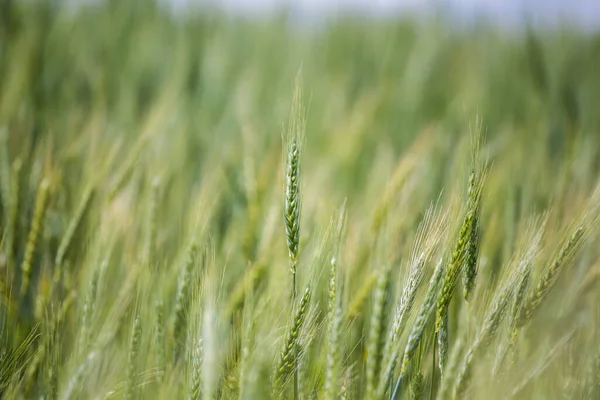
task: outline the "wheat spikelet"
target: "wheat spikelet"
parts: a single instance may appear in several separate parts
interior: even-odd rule
[[[462,338],[458,338],[453,345],[451,353],[446,366],[444,374],[442,377],[438,394],[438,399],[444,399],[448,398],[449,392],[452,388],[453,380],[458,368],[459,364],[463,360],[460,357],[465,349],[466,341]]]
[[[560,274],[572,259],[576,251],[581,244],[584,236],[584,226],[578,225],[560,249],[556,257],[543,274],[538,283],[535,289],[528,299],[524,311],[524,316],[522,323],[529,321],[543,300],[555,284]]]
[[[165,340],[165,336],[164,305],[162,300],[159,300],[156,305],[155,310],[155,335],[156,357],[156,362],[158,370],[158,379],[161,380],[165,373],[166,369],[166,359]]]
[[[202,398],[202,394],[201,390],[202,386],[202,352],[202,340],[198,338],[193,345],[192,360],[192,374],[190,386],[189,391],[189,400],[199,400]]]
[[[384,336],[383,331],[386,321],[386,302],[390,289],[390,277],[391,269],[386,266],[380,272],[375,288],[373,300],[373,309],[371,315],[370,326],[367,341],[366,349],[367,353],[366,368],[366,388],[365,399],[375,399],[379,381],[380,366],[381,366]]]
[[[290,269],[292,276],[292,297],[295,302],[296,296],[296,275],[299,243],[300,237],[301,192],[300,187],[300,163],[301,147],[305,131],[306,122],[303,103],[301,75],[299,71],[294,84],[294,90],[289,120],[286,142],[286,173],[284,199],[284,222],[286,233],[286,238],[290,263]],[[296,365],[294,369],[294,399],[298,400],[299,394],[299,389],[298,366]],[[294,357],[296,363],[298,359],[297,353]],[[295,345],[293,350],[297,351]]]
[[[291,272],[295,276],[296,272],[300,232],[301,195],[300,184],[300,175],[301,171],[300,166],[301,147],[306,123],[304,113],[301,80],[300,75],[296,79],[288,126],[287,138],[285,140],[285,155],[286,161],[285,172],[284,219],[289,258],[291,265]]]
[[[418,371],[414,376],[411,383],[411,399],[416,400],[418,400],[423,399],[424,391],[424,378],[422,372]]]
[[[152,181],[146,220],[146,226],[143,250],[142,251],[142,261],[144,265],[148,265],[152,261],[156,245],[157,216],[160,181],[158,177],[155,177]]]
[[[477,263],[479,243],[479,235],[478,231],[479,227],[479,204],[477,204],[474,214],[473,224],[470,231],[467,244],[466,244],[463,275],[463,296],[466,301],[468,301],[474,286],[478,268]]]
[[[448,348],[449,344],[448,331],[448,313],[446,313],[442,319],[442,324],[441,322],[440,328],[437,334],[438,346],[438,364],[441,374],[443,375],[445,371],[445,368],[448,356]]]
[[[527,290],[529,284],[531,272],[531,265],[526,265],[523,269],[522,273],[518,280],[510,313],[509,342],[511,348],[515,343],[517,338],[520,322],[521,315]]]
[[[308,307],[310,302],[311,294],[310,286],[307,286],[304,293],[299,302],[293,318],[292,323],[288,331],[282,346],[276,368],[274,382],[276,391],[280,390],[281,387],[286,381],[297,366],[296,359],[298,352],[297,348],[299,341],[299,337],[308,312]]]
[[[15,255],[19,222],[20,204],[19,200],[20,184],[20,174],[22,166],[20,159],[17,159],[13,164],[11,177],[10,178],[10,195],[8,211],[8,215],[6,239],[7,241],[6,246],[7,252],[9,277],[13,274],[13,270],[15,263]]]
[[[463,265],[466,248],[475,217],[475,213],[472,207],[468,206],[466,215],[461,226],[459,236],[456,243],[447,269],[445,275],[437,302],[437,314],[435,326],[436,333],[439,332],[443,317],[447,313],[447,309],[450,302],[460,274]],[[475,175],[472,173],[469,188],[469,199],[468,203],[470,203],[475,182]]]
[[[392,399],[395,400],[399,392],[400,384],[409,363],[412,359],[423,336],[425,328],[431,314],[435,308],[435,300],[439,290],[443,275],[444,270],[442,260],[440,260],[437,264],[433,274],[430,280],[426,295],[417,315],[417,317],[413,325],[408,338],[401,361],[400,374],[396,382],[392,395]]]
[[[460,396],[466,388],[471,366],[476,352],[480,350],[482,346],[488,345],[495,337],[498,331],[500,323],[505,315],[515,288],[515,281],[522,272],[520,271],[528,265],[523,262],[520,267],[509,277],[504,285],[497,292],[487,310],[486,315],[476,336],[467,351],[460,368],[457,373],[452,392],[452,398],[454,399]]]
[[[105,260],[100,267],[95,269],[91,278],[84,302],[81,319],[80,346],[80,350],[82,351],[86,350],[89,343],[90,343],[91,329],[91,324],[98,288],[98,284],[101,271],[106,269],[107,262]]]
[[[2,203],[4,217],[5,216],[7,218],[11,195],[10,174],[10,162],[8,154],[8,133],[6,127],[0,125],[0,199]]]
[[[338,385],[339,373],[341,368],[340,351],[341,330],[342,318],[342,312],[339,303],[339,296],[337,288],[337,272],[336,259],[332,257],[331,264],[329,285],[328,308],[328,342],[325,387],[325,399],[334,400],[338,392]]]
[[[431,205],[427,210],[418,228],[416,238],[411,253],[409,273],[403,285],[403,289],[392,326],[387,338],[386,351],[383,364],[385,368],[379,383],[378,398],[383,397],[388,386],[392,386],[392,381],[400,350],[399,341],[400,336],[404,331],[407,320],[412,310],[418,289],[423,279],[425,265],[437,249],[446,230],[447,213],[437,216],[435,208]]]
[[[188,301],[193,269],[196,260],[197,245],[193,240],[188,249],[186,261],[182,273],[176,297],[175,308],[175,316],[173,328],[173,361],[176,362],[185,343],[185,334],[187,321],[186,314],[186,306]]]
[[[133,322],[130,339],[127,369],[127,384],[125,398],[127,400],[132,400],[138,396],[136,395],[137,389],[137,373],[141,334],[141,320],[139,315],[136,315]]]
[[[22,299],[24,297],[28,289],[32,265],[40,234],[43,226],[47,199],[50,185],[49,180],[43,179],[40,184],[36,198],[34,214],[30,229],[23,261],[21,265],[22,278],[20,294]]]

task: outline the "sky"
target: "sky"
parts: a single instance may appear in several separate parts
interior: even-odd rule
[[[351,10],[374,15],[388,15],[392,12],[422,12],[427,9],[440,8],[461,19],[470,19],[480,16],[505,24],[519,23],[525,20],[535,24],[554,24],[564,21],[568,21],[572,24],[585,28],[600,28],[600,0],[167,0],[178,6],[188,3],[209,3],[217,5],[231,12],[237,12],[247,14],[263,14],[287,5],[302,15],[317,17],[334,15],[340,12]]]

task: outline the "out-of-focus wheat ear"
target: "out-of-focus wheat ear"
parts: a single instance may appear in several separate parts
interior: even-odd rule
[[[442,323],[439,330],[437,334],[438,348],[438,364],[440,371],[442,375],[444,374],[447,361],[448,357],[448,352],[449,340],[448,335],[449,331],[448,322],[448,314],[446,313],[442,319]]]
[[[384,363],[385,367],[377,397],[383,397],[388,386],[391,393],[393,389],[393,377],[401,348],[398,342],[401,335],[404,331],[409,316],[413,308],[418,288],[423,280],[425,266],[439,245],[446,229],[446,214],[437,217],[434,206],[430,206],[426,212],[419,226],[417,235],[411,251],[409,274],[405,281],[400,299],[391,329],[388,334]]]
[[[411,399],[415,400],[419,400],[423,399],[424,391],[424,377],[421,371],[417,371],[414,375],[414,376],[411,383]]]
[[[408,316],[412,309],[416,295],[417,290],[422,280],[425,257],[422,253],[414,259],[407,278],[394,319],[391,329],[388,334],[386,348],[387,350],[383,358],[383,364],[384,368],[378,388],[378,398],[383,397],[387,386],[392,384],[392,380],[397,361],[397,359],[400,349],[397,342],[405,327]]]
[[[35,382],[36,376],[40,367],[47,357],[50,344],[49,341],[54,338],[57,330],[64,323],[70,309],[76,299],[76,295],[75,292],[70,292],[62,303],[58,310],[51,318],[49,322],[49,333],[44,336],[42,341],[30,362],[28,364],[24,372],[23,385],[26,394],[29,394]]]
[[[341,386],[340,387],[338,399],[342,400],[348,400],[350,397],[350,392],[351,386],[353,379],[353,367],[349,365],[342,374]]]
[[[95,189],[93,185],[88,185],[84,190],[80,203],[79,203],[75,212],[60,243],[55,260],[55,268],[62,266],[64,259],[71,244],[75,233],[83,218],[90,204],[95,192]]]
[[[357,316],[362,310],[365,303],[378,279],[378,275],[377,271],[373,271],[362,281],[364,282],[354,297],[348,308],[348,312],[349,318],[353,318]]]
[[[274,389],[276,394],[280,393],[282,387],[290,377],[296,366],[296,359],[298,352],[299,335],[302,333],[302,328],[307,316],[311,295],[311,290],[309,285],[306,289],[297,306],[292,323],[286,335],[279,357],[274,375]]]
[[[327,358],[325,394],[325,399],[335,399],[339,389],[340,372],[342,367],[341,350],[341,333],[342,329],[343,313],[339,303],[334,310],[331,323],[332,327],[331,327],[329,343],[329,352]]]
[[[157,376],[159,381],[162,381],[166,371],[165,327],[164,310],[164,304],[161,298],[157,302],[155,309],[155,337],[156,357],[156,361],[158,373]]]
[[[173,361],[176,362],[185,344],[186,337],[185,336],[187,320],[186,315],[186,308],[188,301],[193,269],[196,259],[197,245],[193,241],[188,249],[187,258],[182,272],[176,297],[175,308],[175,316],[173,328]]]
[[[457,371],[454,381],[452,384],[452,390],[450,394],[450,399],[454,400],[461,397],[461,396],[467,388],[467,384],[470,379],[470,375],[471,371],[470,367],[473,361],[475,348],[473,345],[467,351],[463,361],[461,362],[460,367]]]
[[[129,152],[120,165],[120,169],[116,171],[115,176],[112,180],[108,189],[107,197],[108,201],[112,201],[120,190],[126,183],[136,165],[136,162],[148,143],[149,135],[145,133],[139,136],[137,141],[133,147],[131,147]],[[107,166],[111,164],[108,162]]]
[[[137,378],[138,362],[142,329],[140,316],[137,313],[133,322],[130,339],[127,370],[127,384],[125,396],[125,400],[132,400],[137,397]]]
[[[341,367],[340,348],[342,316],[342,311],[339,302],[339,296],[337,288],[337,270],[336,259],[332,257],[331,264],[329,285],[328,308],[328,340],[326,372],[325,383],[325,394],[324,399],[331,400],[335,399],[338,393],[338,384]]]
[[[448,398],[449,394],[448,392],[452,389],[453,380],[458,368],[461,361],[462,361],[461,357],[465,349],[465,340],[460,338],[455,341],[452,350],[445,369],[444,375],[442,377],[438,394],[437,398],[442,399]]]
[[[6,126],[0,126],[0,199],[2,203],[2,209],[5,219],[8,215],[11,194],[10,175],[10,162],[8,154],[8,132]]]
[[[383,330],[386,324],[387,314],[386,302],[389,296],[390,288],[391,268],[386,266],[381,269],[375,288],[373,299],[373,307],[371,316],[366,348],[367,353],[366,368],[366,386],[365,399],[375,399],[379,381],[379,377],[383,352],[384,337]]]
[[[524,311],[524,317],[521,322],[523,324],[527,323],[531,318],[546,296],[554,286],[561,273],[572,260],[576,252],[582,243],[584,235],[584,229],[583,225],[579,225],[574,230],[567,240],[562,245],[557,255],[543,274],[537,284],[533,292],[528,299]]]
[[[238,281],[231,292],[225,308],[225,315],[230,316],[243,305],[248,294],[257,283],[266,275],[267,269],[267,265],[264,263],[254,263],[247,268],[244,276],[240,279]]]
[[[52,329],[48,334],[49,339],[46,340],[45,345],[46,360],[44,364],[41,368],[43,373],[43,381],[42,386],[46,395],[49,400],[56,400],[58,397],[58,366],[61,361],[60,358],[58,342],[59,342],[60,328]]]
[[[28,290],[32,265],[39,238],[43,227],[45,216],[46,206],[50,184],[49,180],[45,178],[41,182],[39,186],[36,198],[34,213],[27,241],[24,258],[21,265],[21,280],[20,297],[23,298]]]
[[[386,218],[389,209],[393,199],[411,175],[423,155],[428,148],[431,138],[431,134],[425,133],[419,135],[414,140],[408,149],[404,152],[403,156],[396,165],[384,192],[377,203],[371,221],[371,225],[370,229],[373,234],[377,234]]]
[[[526,387],[537,377],[552,364],[551,361],[559,352],[564,351],[566,346],[580,326],[580,324],[576,324],[559,339],[555,341],[552,347],[539,356],[534,365],[529,367],[528,370],[521,374],[519,382],[514,382],[514,380],[510,386],[504,386],[505,392],[503,398],[523,398],[518,396],[525,387]]]
[[[379,382],[378,397],[383,397],[387,386],[392,384],[392,380],[400,349],[397,342],[405,327],[407,318],[412,309],[418,287],[422,279],[425,258],[425,254],[421,254],[413,261],[410,269],[408,278],[405,283],[398,307],[397,308],[391,328],[388,334],[386,346],[387,351],[384,355],[383,362],[384,370],[381,376],[382,380]],[[390,390],[394,389],[390,387]]]
[[[8,271],[11,280],[14,273],[15,259],[19,220],[20,209],[20,195],[20,178],[22,163],[20,159],[17,159],[13,164],[12,169],[12,173],[10,177],[10,195],[8,208],[6,241],[6,248]]]
[[[221,333],[218,324],[218,317],[216,305],[216,296],[212,292],[215,288],[209,288],[204,294],[204,304],[202,312],[202,322],[201,326],[202,336],[201,380],[202,386],[202,396],[203,400],[209,400],[215,398],[220,377],[221,366],[220,354],[219,350],[222,345]]]
[[[581,389],[582,394],[583,394],[582,398],[591,400],[600,398],[600,351],[597,351],[595,355],[591,357],[588,368],[587,373],[583,387]]]
[[[593,394],[597,397],[593,397],[591,398],[596,398],[600,397],[600,351],[596,354],[595,358],[594,369],[595,373],[594,384],[594,390]]]
[[[245,399],[250,392],[249,387],[254,382],[251,382],[252,378],[256,376],[255,365],[255,359],[251,357],[254,344],[255,334],[255,330],[257,323],[257,316],[261,306],[254,306],[251,298],[244,304],[243,315],[244,320],[242,332],[240,365],[239,368],[239,379],[240,383],[239,388],[239,399]]]
[[[192,375],[190,384],[189,395],[189,400],[200,400],[202,397],[202,367],[203,351],[202,340],[203,339],[199,338],[193,342],[192,361]]]
[[[496,336],[499,330],[500,324],[505,315],[515,288],[515,276],[511,276],[507,281],[496,293],[486,312],[485,317],[475,338],[472,342],[461,365],[460,369],[458,369],[454,383],[452,394],[453,399],[460,397],[466,389],[468,385],[471,366],[475,355],[481,348],[488,345]],[[513,275],[519,275],[518,272]]]
[[[91,336],[91,323],[94,312],[94,308],[98,289],[98,284],[101,270],[105,270],[107,266],[107,262],[103,261],[102,265],[98,268],[95,268],[88,287],[83,306],[81,320],[81,328],[79,339],[79,346],[80,352],[86,351],[90,342]]]
[[[531,265],[527,264],[523,269],[518,279],[510,312],[509,333],[509,345],[511,348],[515,345],[520,325],[521,318],[524,318],[523,313],[525,298],[530,279],[531,271]]]
[[[422,340],[425,328],[430,316],[435,308],[436,300],[442,281],[444,270],[442,260],[440,259],[430,280],[426,295],[418,313],[409,335],[402,359],[401,364],[400,373],[396,381],[391,399],[394,400],[398,398],[401,382],[409,363],[411,362],[421,340]]]
[[[157,176],[152,181],[146,220],[144,243],[142,253],[142,261],[144,265],[148,265],[152,262],[156,245],[157,219],[158,202],[159,196],[160,180]]]
[[[78,385],[84,373],[88,367],[91,362],[97,357],[98,353],[97,351],[92,351],[87,355],[82,363],[78,367],[74,373],[69,379],[65,389],[60,398],[64,400],[68,400],[74,397],[76,393]]]
[[[416,260],[411,267],[408,278],[405,284],[397,310],[391,332],[392,336],[391,339],[394,343],[403,331],[405,327],[407,318],[413,307],[417,291],[418,288],[423,278],[423,271],[425,264],[425,256],[423,255]]]

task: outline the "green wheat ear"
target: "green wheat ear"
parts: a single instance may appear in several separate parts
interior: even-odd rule
[[[291,272],[295,276],[296,272],[300,232],[301,195],[300,184],[300,159],[305,129],[306,120],[303,105],[303,100],[301,76],[299,74],[296,79],[286,137],[284,138],[285,144],[285,151],[286,165],[284,207],[284,219],[289,259],[291,264]]]
[[[485,180],[485,172],[477,174],[474,169],[470,174],[467,201],[467,210],[461,226],[459,235],[453,251],[451,257],[437,302],[437,314],[435,326],[436,333],[439,332],[443,319],[446,314],[461,272],[463,272],[465,290],[464,295],[467,300],[473,287],[475,278],[477,273],[477,258],[479,214],[481,194]]]
[[[8,132],[6,126],[0,126],[0,200],[2,207],[3,215],[7,217],[10,201],[11,194],[10,179],[10,165],[8,143]]]
[[[332,258],[331,263],[328,300],[328,331],[326,372],[325,385],[325,399],[334,400],[338,391],[338,381],[341,368],[341,358],[340,358],[342,314],[342,310],[340,304],[340,297],[337,286],[337,268],[336,259]]]
[[[156,361],[158,372],[158,380],[161,382],[166,370],[166,360],[165,337],[164,305],[162,299],[159,299],[156,304],[155,311],[155,335],[156,357]]]
[[[292,299],[296,301],[296,277],[300,232],[301,195],[300,186],[300,163],[301,147],[305,131],[305,115],[303,104],[301,75],[299,72],[296,78],[286,138],[284,139],[286,155],[286,171],[284,201],[284,221],[292,281]],[[299,381],[297,360],[298,358],[296,344],[292,347],[295,353],[293,358],[294,362],[294,399],[297,400],[299,396]]]
[[[50,181],[47,179],[43,179],[39,186],[39,187],[36,197],[34,214],[26,245],[25,254],[21,267],[22,278],[20,294],[21,298],[23,298],[28,290],[32,265],[44,222],[47,203],[48,194],[50,186]]]
[[[290,327],[285,338],[280,354],[275,373],[275,390],[280,390],[282,385],[285,383],[289,376],[297,367],[297,361],[299,338],[308,313],[308,309],[311,297],[311,291],[310,286],[307,286],[303,295],[299,302]]]
[[[399,392],[400,386],[407,369],[408,365],[412,360],[424,335],[425,329],[431,315],[435,309],[435,300],[442,282],[444,270],[442,259],[437,264],[433,274],[430,279],[428,289],[412,327],[406,344],[400,365],[400,372],[393,390],[391,398],[397,400]]]
[[[177,361],[185,344],[185,336],[187,321],[186,307],[189,300],[193,275],[193,269],[196,264],[197,250],[196,242],[192,240],[187,251],[186,261],[182,272],[175,301],[175,315],[173,325],[173,362]]]
[[[411,399],[415,400],[419,400],[423,399],[424,391],[424,377],[422,373],[423,372],[418,371],[413,378],[411,384],[411,391],[412,389]]]
[[[479,237],[481,201],[482,191],[488,172],[487,161],[480,160],[481,154],[481,147],[483,139],[481,132],[481,120],[477,116],[475,129],[471,132],[471,174],[469,180],[469,186],[467,198],[467,213],[472,213],[472,219],[471,224],[467,233],[466,244],[464,249],[463,283],[463,298],[468,301],[473,290],[478,270],[477,261],[479,249]]]
[[[7,241],[6,245],[8,261],[8,270],[9,274],[14,274],[15,259],[15,255],[17,244],[17,238],[19,222],[20,208],[21,206],[19,201],[20,183],[20,176],[22,167],[22,163],[20,159],[17,159],[13,164],[12,169],[12,173],[10,177],[10,194],[8,212],[8,216]]]
[[[131,333],[128,357],[127,376],[127,385],[125,397],[126,400],[132,400],[136,398],[137,386],[137,374],[140,344],[142,329],[141,320],[139,315],[136,315],[133,322]]]
[[[285,196],[285,206],[284,217],[288,250],[291,266],[292,275],[296,273],[296,269],[299,241],[300,202],[299,177],[299,150],[296,136],[292,136],[288,151]]]
[[[523,312],[523,319],[521,323],[525,323],[530,320],[537,309],[545,297],[550,291],[555,284],[560,274],[572,260],[577,250],[583,242],[584,234],[584,227],[581,225],[576,227],[568,239],[564,242],[557,255],[541,277],[535,289],[528,299]]]
[[[466,301],[468,301],[474,287],[478,270],[477,261],[479,249],[479,213],[480,205],[478,196],[474,209],[474,217],[467,241],[464,258],[463,283],[463,296]]]
[[[370,326],[367,341],[366,380],[366,399],[375,399],[376,397],[379,381],[379,377],[383,355],[384,336],[383,331],[387,318],[387,309],[386,304],[390,289],[391,268],[387,266],[380,270],[375,288],[373,300],[373,309],[371,315]]]
[[[193,346],[191,358],[192,358],[192,374],[190,384],[188,400],[200,400],[202,393],[201,389],[202,387],[202,370],[203,356],[202,339],[195,339],[191,346]]]

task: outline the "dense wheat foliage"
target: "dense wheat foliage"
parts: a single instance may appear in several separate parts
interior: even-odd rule
[[[600,205],[600,36],[566,29],[508,32],[480,26],[460,30],[439,19],[417,22],[395,18],[372,20],[347,17],[308,27],[283,16],[249,20],[194,9],[174,14],[149,1],[92,1],[76,7],[53,1],[5,1],[0,3],[0,394],[5,399],[400,399],[599,399],[600,393],[600,251],[598,232]]]

